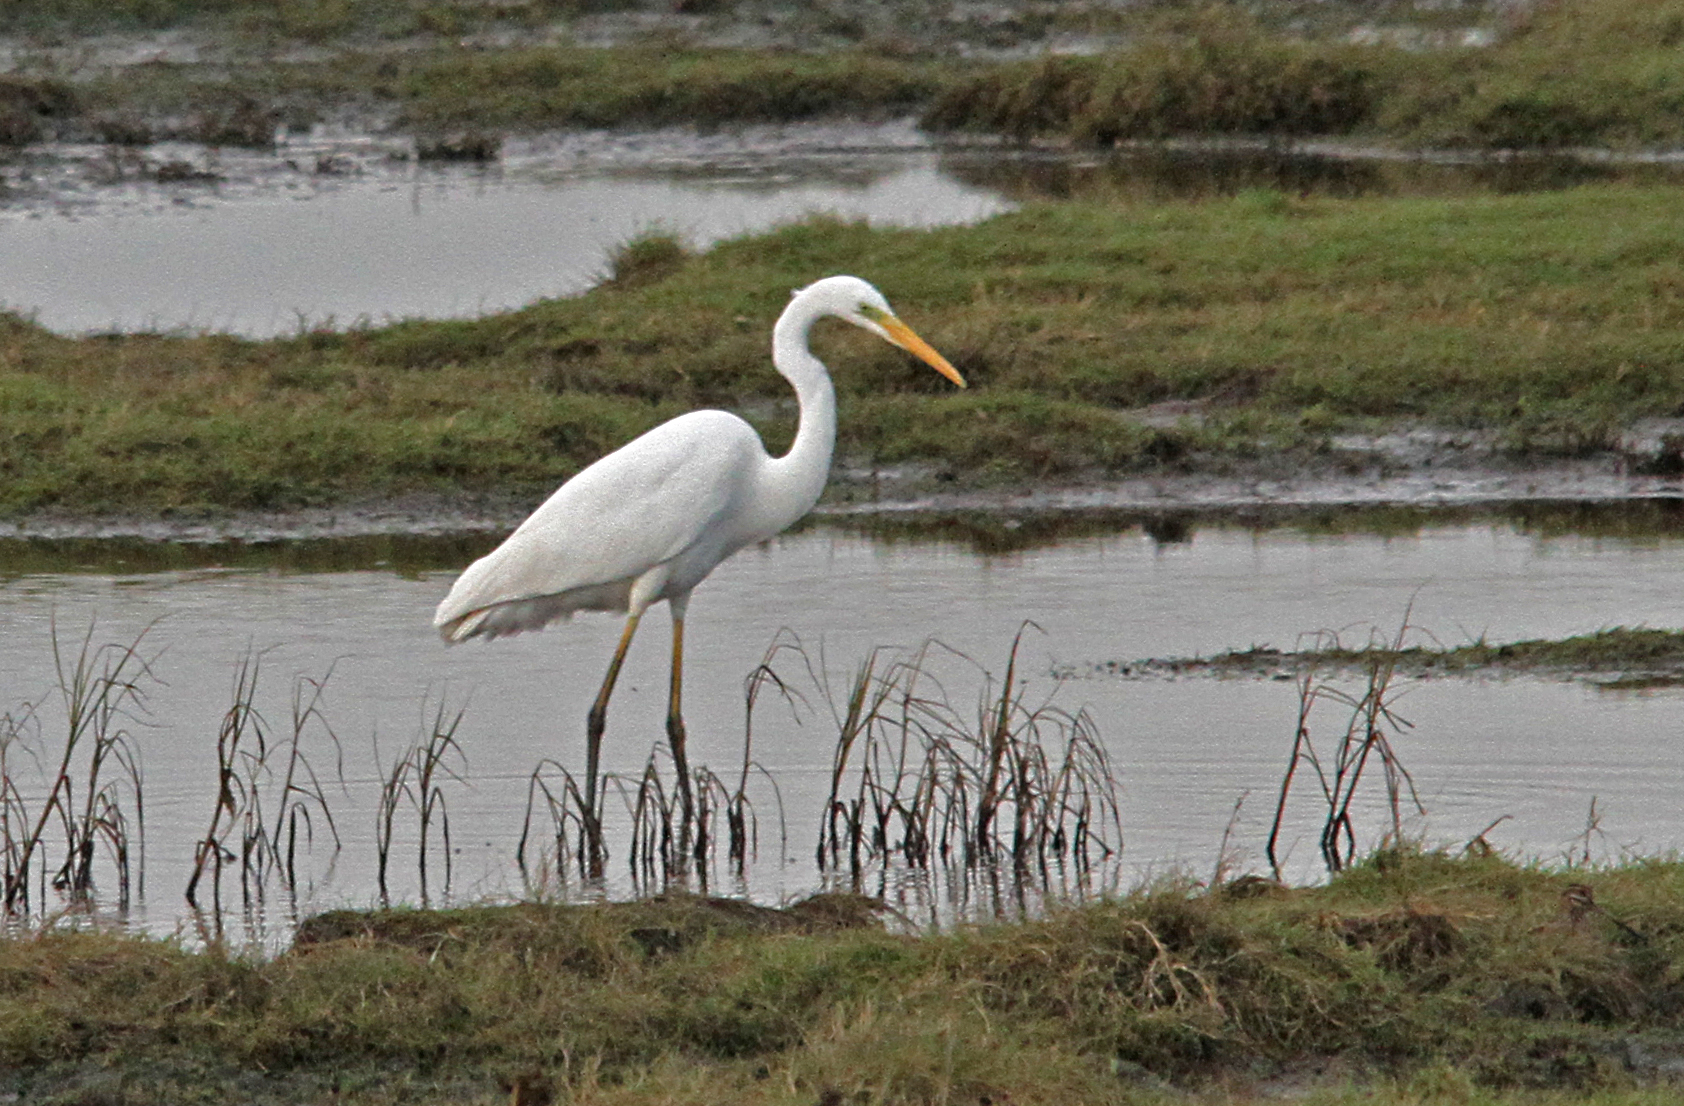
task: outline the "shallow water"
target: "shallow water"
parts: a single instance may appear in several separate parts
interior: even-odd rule
[[[763,163],[647,164],[628,169],[613,158],[531,154],[492,166],[423,166],[366,155],[324,175],[311,167],[331,153],[300,152],[291,169],[253,162],[256,155],[218,153],[213,163],[224,182],[169,186],[135,178],[118,188],[76,192],[80,201],[0,218],[0,302],[60,332],[191,329],[269,336],[316,326],[346,327],[416,317],[474,317],[584,290],[603,276],[611,249],[653,228],[670,230],[695,247],[821,213],[887,226],[971,222],[1005,209],[1005,200],[942,173],[932,150],[892,151],[839,161],[811,154]]]
[[[1537,190],[1617,177],[1667,183],[1684,181],[1678,162],[1619,163],[1571,158],[1481,159],[1394,156],[1344,147],[1284,148],[1247,144],[1141,148],[1103,156],[938,142],[900,123],[734,128],[706,134],[676,129],[644,134],[571,134],[509,142],[499,162],[485,166],[417,164],[401,141],[329,133],[292,136],[274,153],[163,145],[138,151],[91,147],[41,147],[0,159],[0,303],[62,333],[188,329],[267,336],[320,326],[347,327],[415,317],[470,317],[581,291],[600,279],[612,248],[655,226],[677,233],[695,247],[819,214],[899,226],[971,223],[1029,200],[1074,197],[1143,202],[1262,189],[1332,197]],[[211,179],[159,183],[161,166],[192,170]]]
[[[690,611],[686,705],[694,761],[731,777],[741,760],[744,679],[780,630],[795,634],[840,685],[871,649],[938,639],[976,663],[936,653],[929,664],[961,711],[982,695],[981,668],[1000,675],[1013,635],[1030,619],[1019,663],[1031,698],[1091,713],[1121,785],[1125,881],[1179,866],[1208,875],[1237,801],[1243,800],[1228,846],[1239,866],[1257,869],[1298,709],[1294,683],[1268,680],[1123,680],[1094,674],[1108,661],[1294,643],[1300,634],[1333,627],[1360,639],[1372,624],[1391,634],[1403,617],[1446,644],[1575,634],[1615,625],[1684,626],[1684,535],[1670,529],[1617,536],[1562,532],[1509,518],[1432,520],[1382,534],[1196,521],[1165,544],[1134,524],[994,556],[957,542],[887,542],[822,525],[739,554],[698,590]],[[375,783],[441,704],[461,710],[462,781],[444,783],[456,853],[455,898],[520,892],[513,860],[531,770],[546,756],[580,768],[585,712],[620,627],[601,615],[495,644],[445,648],[428,622],[458,565],[487,544],[473,537],[424,548],[382,564],[352,556],[244,560],[239,548],[199,550],[165,571],[115,569],[92,544],[76,544],[64,565],[28,542],[0,542],[0,710],[38,701],[46,734],[55,734],[50,627],[69,645],[93,622],[96,642],[141,640],[157,678],[138,736],[145,764],[147,897],[140,917],[154,929],[174,926],[193,849],[212,813],[216,728],[230,701],[236,663],[248,649],[261,655],[259,711],[284,730],[293,680],[329,671],[324,711],[342,746],[348,791],[328,791],[345,847],[330,864],[319,847],[304,908],[373,902]],[[1407,826],[1433,843],[1461,844],[1501,817],[1487,840],[1517,854],[1557,859],[1588,844],[1594,857],[1684,848],[1684,761],[1677,756],[1678,691],[1612,695],[1577,683],[1519,679],[1414,681],[1397,702],[1412,727],[1394,740],[1427,809]],[[776,796],[759,780],[760,850],[743,883],[720,877],[714,885],[772,902],[819,886],[812,855],[834,739],[819,696],[788,657],[782,672],[808,695],[803,710],[765,701],[754,719],[755,756],[780,792],[789,841],[779,848]],[[634,775],[663,743],[666,619],[653,617],[635,643],[610,716],[606,769]],[[1313,803],[1292,811],[1287,871],[1297,879],[1318,873]],[[400,818],[394,894],[416,898],[414,820]],[[1372,805],[1358,822],[1368,845],[1387,827]],[[606,891],[628,893],[627,873],[616,861]],[[1315,723],[1327,740],[1343,720],[1328,714]],[[915,910],[934,908],[894,883]],[[1598,830],[1584,838],[1593,798]],[[332,775],[325,744],[317,768]]]

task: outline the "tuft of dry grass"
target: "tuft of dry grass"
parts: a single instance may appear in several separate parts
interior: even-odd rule
[[[237,875],[243,907],[249,913],[264,904],[273,883],[290,898],[297,894],[301,855],[313,852],[319,832],[337,854],[341,841],[322,782],[305,749],[307,736],[319,730],[335,755],[341,750],[323,711],[323,695],[332,670],[318,679],[296,677],[293,683],[289,727],[284,733],[256,708],[261,655],[249,651],[236,663],[231,702],[220,723],[216,745],[218,786],[206,834],[196,843],[194,869],[184,891],[200,928],[221,938],[226,917],[222,882],[229,871]],[[199,897],[200,882],[206,883],[206,900],[202,907]]]

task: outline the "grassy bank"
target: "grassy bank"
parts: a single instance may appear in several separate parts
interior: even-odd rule
[[[1491,46],[1455,46],[1456,36],[1370,34],[1358,42],[1281,33],[1256,16],[1227,6],[1189,6],[1145,28],[1126,49],[1096,58],[1054,57],[980,70],[944,89],[924,116],[928,126],[1066,139],[1085,146],[1190,134],[1357,135],[1410,145],[1488,149],[1674,145],[1682,139],[1679,51],[1684,5],[1674,0],[1573,0],[1512,10],[1489,27]]]
[[[462,127],[494,132],[556,128],[777,121],[840,115],[921,114],[927,125],[1091,145],[1183,135],[1351,135],[1399,144],[1489,149],[1667,145],[1684,140],[1679,39],[1684,0],[1578,0],[1520,8],[1499,4],[1420,10],[1408,5],[1298,4],[1023,5],[993,19],[921,5],[809,5],[579,3],[538,0],[493,4],[408,0],[316,0],[309,4],[152,0],[105,5],[73,0],[24,0],[0,11],[0,30],[42,45],[20,51],[15,73],[0,77],[0,147],[55,137],[137,144],[168,137],[265,147],[277,128],[351,117],[421,135]],[[140,34],[161,29],[188,35],[202,47],[136,64],[89,61],[64,45],[100,29]],[[621,32],[579,33],[579,19],[617,15]],[[1053,49],[1060,36],[1078,36],[1084,50]],[[1037,60],[998,61],[1014,51]],[[153,57],[156,43],[130,53]]]
[[[1196,658],[1166,658],[1132,662],[1114,661],[1094,666],[1092,672],[1145,678],[1164,675],[1273,676],[1284,673],[1359,671],[1383,668],[1402,677],[1528,675],[1584,679],[1611,691],[1676,686],[1684,682],[1684,630],[1618,627],[1556,640],[1531,639],[1506,643],[1475,642],[1457,645],[1371,641],[1364,644],[1342,645],[1327,639],[1314,648],[1296,651],[1259,647]],[[1405,642],[1426,635],[1405,632]]]
[[[60,1102],[314,1101],[330,1094],[361,1102],[508,1102],[507,1084],[578,1103],[1098,1103],[1247,1100],[1254,1091],[1295,1087],[1322,1102],[1438,1103],[1661,1102],[1670,1091],[1652,1086],[1684,1043],[1684,870],[1674,863],[1633,861],[1614,868],[1551,870],[1485,857],[1404,852],[1381,853],[1319,889],[1240,881],[1215,893],[1175,881],[1036,921],[912,937],[883,931],[853,899],[821,900],[780,912],[683,900],[601,907],[517,907],[327,916],[305,924],[294,950],[263,962],[134,937],[61,931],[0,941],[0,1091]]]
[[[648,427],[685,409],[710,404],[742,410],[780,450],[794,430],[789,388],[767,365],[768,331],[789,289],[830,271],[865,274],[974,384],[959,394],[893,350],[836,326],[816,336],[841,391],[840,460],[866,470],[912,465],[943,486],[1020,486],[1114,474],[1358,464],[1333,446],[1334,435],[1410,423],[1487,436],[1513,460],[1586,455],[1616,447],[1621,429],[1637,418],[1684,414],[1684,232],[1672,190],[1603,185],[1544,195],[1402,200],[1299,200],[1268,191],[1202,202],[1140,204],[1130,200],[1030,207],[976,227],[894,232],[821,220],[726,244],[698,257],[663,248],[627,254],[655,260],[587,294],[474,321],[406,323],[258,342],[219,336],[57,337],[15,316],[0,317],[0,510],[150,511],[255,509],[421,493],[530,495]]]
[[[51,75],[0,83],[0,109],[11,100],[11,144],[47,137],[136,145],[170,138],[251,147],[272,146],[277,128],[305,129],[324,119],[363,118],[372,129],[393,129],[427,138],[469,132],[490,136],[543,129],[783,122],[838,115],[874,117],[912,113],[941,86],[944,65],[855,52],[813,55],[756,51],[688,49],[669,45],[592,49],[558,46],[485,51],[422,46],[399,53],[349,52],[328,60],[258,61],[242,66],[163,62],[71,80]]]

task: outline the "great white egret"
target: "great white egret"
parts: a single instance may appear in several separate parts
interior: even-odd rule
[[[609,700],[636,627],[647,608],[661,600],[669,602],[673,631],[667,728],[687,824],[692,808],[681,707],[683,623],[691,591],[722,561],[741,548],[773,537],[808,513],[826,484],[836,432],[835,395],[825,366],[808,348],[810,329],[822,316],[840,317],[917,356],[962,388],[966,382],[947,360],[896,318],[882,294],[868,282],[852,276],[831,276],[796,291],[773,329],[773,364],[795,389],[800,411],[798,429],[788,454],[773,459],[747,421],[718,409],[690,412],[657,427],[592,464],[565,483],[499,546],[466,568],[437,609],[433,622],[448,643],[536,630],[579,609],[626,612],[626,624],[587,720],[586,812],[595,825],[599,751]]]

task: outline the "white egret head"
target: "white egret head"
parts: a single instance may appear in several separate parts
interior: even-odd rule
[[[920,358],[959,387],[966,387],[966,381],[945,358],[896,317],[882,293],[868,282],[854,276],[841,275],[825,278],[793,293],[794,298],[811,302],[815,314],[830,314],[845,320]]]

